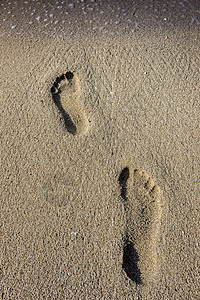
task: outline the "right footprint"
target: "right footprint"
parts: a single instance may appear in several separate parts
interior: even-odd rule
[[[78,135],[86,132],[89,126],[89,122],[84,110],[81,106],[80,99],[81,91],[77,75],[69,71],[57,78],[52,87],[51,90],[54,102],[58,108],[64,119],[66,127],[69,132],[74,135]]]
[[[136,169],[126,168],[122,170],[118,180],[121,186],[121,197],[123,198],[126,215],[127,223],[124,248],[123,257],[123,268],[129,278],[139,284],[143,283],[145,284],[149,283],[156,278],[158,271],[157,244],[158,245],[161,216],[161,195],[159,186],[153,183],[154,182],[146,172]]]

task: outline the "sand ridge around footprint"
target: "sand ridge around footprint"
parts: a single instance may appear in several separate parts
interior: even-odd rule
[[[88,130],[89,122],[84,110],[82,107],[80,99],[81,95],[81,90],[78,77],[77,75],[69,71],[57,78],[52,87],[51,90],[54,102],[58,108],[64,119],[66,127],[69,132],[74,135],[79,135],[84,133]]]
[[[148,283],[155,279],[158,273],[158,267],[157,246],[159,238],[159,233],[161,217],[161,194],[159,186],[153,183],[154,182],[146,172],[136,169],[126,168],[120,173],[119,182],[121,186],[121,195],[123,199],[126,216],[127,225],[126,229],[123,259],[123,269],[129,278],[139,284],[144,283]]]

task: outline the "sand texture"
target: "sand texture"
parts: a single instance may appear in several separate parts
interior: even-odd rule
[[[199,299],[199,212],[200,208],[199,189],[200,149],[199,145],[200,121],[199,97],[200,85],[199,25],[196,15],[196,2],[178,6],[177,12],[162,10],[158,0],[152,9],[151,1],[146,1],[143,5],[127,3],[127,11],[116,8],[126,9],[123,1],[113,1],[113,9],[120,22],[113,17],[103,0],[85,3],[85,14],[79,14],[79,7],[84,1],[67,1],[69,13],[64,16],[64,8],[60,9],[60,16],[47,26],[42,23],[46,8],[37,6],[38,1],[32,4],[36,9],[35,19],[21,19],[21,8],[27,5],[20,1],[16,11],[16,22],[7,23],[11,18],[8,13],[9,5],[6,1],[1,14],[6,19],[1,28],[1,71],[0,132],[1,136],[0,193],[0,293],[2,299]],[[103,15],[102,10],[111,18],[105,29],[91,30],[90,26],[101,26]],[[139,13],[134,21],[134,28],[130,27],[132,10]],[[84,21],[85,15],[89,18],[96,16],[92,24]],[[157,21],[156,16],[159,9],[162,20]],[[66,17],[75,23],[65,24]],[[147,4],[152,12],[148,17]],[[186,16],[184,20],[178,15],[184,15],[184,8]],[[98,6],[100,15],[95,12]]]

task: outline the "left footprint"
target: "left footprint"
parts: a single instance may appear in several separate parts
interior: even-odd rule
[[[86,132],[89,126],[89,122],[84,110],[81,106],[80,102],[81,90],[78,79],[77,75],[69,71],[64,74],[56,79],[51,89],[52,96],[55,103],[58,108],[64,119],[65,123],[67,129],[71,134],[76,135],[82,134]]]

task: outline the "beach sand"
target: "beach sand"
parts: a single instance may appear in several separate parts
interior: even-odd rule
[[[57,1],[62,13],[58,14],[59,8],[52,4],[28,1],[15,3],[10,1],[15,9],[13,13],[8,1],[1,5],[4,19],[1,28],[1,115],[0,119],[1,135],[1,195],[0,223],[1,227],[0,260],[0,286],[2,299],[199,299],[198,289],[199,269],[199,156],[199,92],[200,88],[199,65],[199,22],[196,16],[198,9],[195,2],[184,1],[173,6],[173,2],[155,2],[147,1],[142,4],[128,2],[83,1]],[[44,26],[45,10],[49,20],[57,16],[48,26]]]

